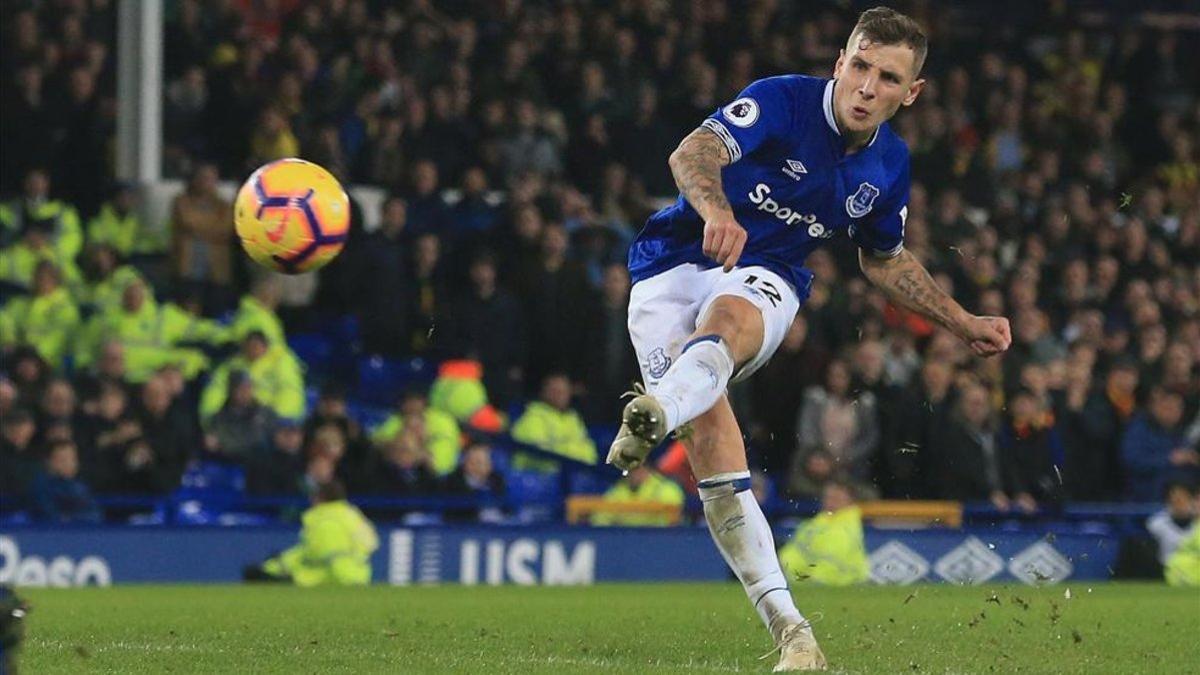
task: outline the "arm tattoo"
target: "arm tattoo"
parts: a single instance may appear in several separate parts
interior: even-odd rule
[[[885,292],[890,299],[906,308],[919,313],[933,320],[957,334],[961,335],[966,312],[957,302],[938,285],[925,268],[906,248],[893,258],[880,260],[860,250],[860,260],[863,271],[871,282]]]
[[[715,133],[701,127],[695,130],[685,138],[671,156],[669,164],[680,192],[705,220],[714,211],[731,211],[731,206],[723,191],[720,170],[730,163],[729,151]]]

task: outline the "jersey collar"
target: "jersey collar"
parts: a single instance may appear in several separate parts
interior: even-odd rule
[[[838,81],[835,78],[828,81],[825,88],[823,98],[823,111],[827,124],[834,133],[841,137],[840,130],[837,125],[833,110],[833,96],[835,84]],[[872,146],[879,136],[879,131],[880,127],[877,127],[875,132],[868,143],[866,147]]]

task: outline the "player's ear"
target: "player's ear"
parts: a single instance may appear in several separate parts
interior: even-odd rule
[[[902,106],[909,106],[913,104],[923,89],[926,82],[927,81],[923,79],[916,80],[910,85],[908,93],[902,101]]]
[[[841,71],[846,54],[845,50],[844,48],[839,50],[839,55],[834,67],[833,72],[833,77],[836,78]]]

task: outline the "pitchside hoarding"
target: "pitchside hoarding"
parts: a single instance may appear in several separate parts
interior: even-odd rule
[[[712,581],[729,579],[729,573],[704,528],[639,529],[554,527],[523,528],[471,527],[383,528],[380,547],[373,559],[375,581],[400,585],[431,583],[557,585],[644,581]],[[244,565],[259,561],[295,543],[297,531],[285,528],[159,527],[119,527],[44,529],[22,527],[0,532],[0,582],[26,586],[108,585],[118,583],[235,582]],[[974,530],[867,530],[872,579],[878,583],[1019,581],[1032,584],[1109,578],[1119,541],[1099,534],[1042,535]]]

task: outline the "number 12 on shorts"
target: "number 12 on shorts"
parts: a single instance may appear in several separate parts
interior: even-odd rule
[[[774,284],[769,281],[764,279],[760,279],[757,275],[752,274],[746,276],[743,283],[755,290],[764,294],[769,300],[773,307],[777,307],[782,297]]]

